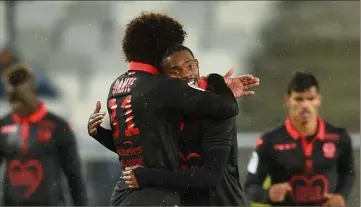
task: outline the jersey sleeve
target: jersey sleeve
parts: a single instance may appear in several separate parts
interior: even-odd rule
[[[67,123],[58,123],[58,128],[56,140],[57,142],[57,147],[61,166],[67,179],[70,190],[73,200],[74,205],[79,206],[85,206],[87,203],[87,197],[86,191],[85,184],[81,170],[81,165],[80,158],[78,152],[77,146],[76,139],[70,127]]]
[[[178,188],[196,187],[199,188],[208,188],[215,187],[223,174],[224,169],[227,164],[231,148],[233,136],[236,136],[235,122],[235,118],[222,121],[212,121],[208,123],[208,130],[202,136],[202,147],[203,165],[192,169],[174,172],[169,170],[146,168],[138,168],[133,171],[140,187],[145,187],[150,185],[155,186],[164,186]]]
[[[173,108],[180,109],[183,113],[191,115],[208,115],[215,118],[219,118],[226,119],[238,115],[238,105],[232,92],[227,86],[224,81],[223,77],[217,74],[211,74],[208,78],[208,82],[218,82],[217,90],[213,93],[204,90],[190,85],[186,83],[182,80],[172,78],[168,78],[161,86],[156,89],[155,94],[155,98],[159,101],[162,106]]]
[[[267,143],[263,137],[257,139],[255,149],[252,153],[252,155],[247,167],[248,171],[245,184],[246,194],[249,200],[252,202],[269,203],[269,198],[268,191],[263,188],[263,185],[268,173],[268,169],[270,161],[270,147]]]
[[[347,133],[345,129],[341,134],[341,153],[337,161],[337,168],[339,176],[338,177],[338,183],[336,188],[336,192],[341,194],[346,200],[349,195],[350,195],[352,188],[353,184],[354,186],[355,177],[354,170],[355,172],[354,165],[354,160],[352,146],[352,140],[348,133]]]
[[[116,149],[114,145],[113,139],[112,130],[103,128],[104,127],[98,126],[97,128],[97,132],[95,136],[92,136],[88,131],[89,136],[91,136],[92,137],[102,145],[111,151],[117,153]]]

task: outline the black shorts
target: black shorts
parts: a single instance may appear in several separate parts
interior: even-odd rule
[[[113,191],[110,202],[110,206],[171,206],[180,205],[180,197],[178,192],[172,190],[161,188],[148,188],[133,190],[134,189],[129,189],[127,185],[126,185],[122,179],[116,185]]]

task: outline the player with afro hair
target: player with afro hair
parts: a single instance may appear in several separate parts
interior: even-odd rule
[[[167,50],[175,45],[182,45],[187,35],[183,28],[183,25],[176,20],[164,14],[147,12],[142,12],[139,16],[135,18],[126,26],[125,35],[122,41],[122,48],[127,62],[140,62],[154,66],[159,67],[161,59]]]
[[[98,114],[100,109],[100,103],[98,103],[94,114],[90,116],[88,124],[89,134],[98,140],[102,140],[106,137],[110,137],[110,143],[107,148],[117,153],[122,168],[140,165],[147,167],[166,169],[173,171],[179,169],[179,148],[175,138],[179,132],[179,125],[183,115],[191,115],[208,116],[218,119],[228,119],[237,115],[238,111],[237,101],[221,76],[216,74],[208,76],[208,80],[217,79],[221,88],[218,93],[211,93],[191,85],[182,80],[170,77],[165,74],[160,74],[162,60],[168,49],[183,43],[186,35],[182,25],[174,19],[164,14],[152,13],[142,13],[126,26],[125,35],[122,42],[122,48],[129,66],[128,71],[122,74],[114,80],[110,87],[107,102],[108,115],[112,129],[108,131],[99,127],[92,129],[93,121],[100,122],[105,113]],[[146,187],[136,190],[129,188],[124,179],[120,179],[115,186],[110,202],[110,206],[173,206],[180,203],[179,189],[164,187]]]

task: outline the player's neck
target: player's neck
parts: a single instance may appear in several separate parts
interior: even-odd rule
[[[298,120],[291,117],[291,120],[294,127],[301,135],[305,137],[308,136],[312,136],[316,134],[318,129],[317,118],[312,119],[306,122],[303,122]]]
[[[26,117],[34,113],[38,110],[39,106],[39,103],[36,101],[35,101],[31,103],[27,103],[25,107],[23,109],[16,112],[18,114],[22,117]]]

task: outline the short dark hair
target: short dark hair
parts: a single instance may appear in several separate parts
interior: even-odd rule
[[[187,51],[194,57],[194,55],[192,51],[187,47],[183,45],[175,45],[172,47],[168,48],[164,55],[163,54],[162,59],[166,58],[178,52],[186,50]]]
[[[317,80],[313,74],[308,72],[303,72],[297,71],[292,77],[288,85],[287,92],[288,96],[289,95],[294,91],[295,92],[303,92],[308,89],[314,86],[314,88],[315,86],[318,92],[319,90],[319,84]]]
[[[127,62],[136,61],[152,65],[157,67],[161,64],[161,60],[167,49],[175,45],[182,45],[187,34],[183,29],[183,25],[176,20],[164,14],[147,12],[142,12],[139,16],[135,18],[126,26],[125,35],[122,41],[122,48]]]

